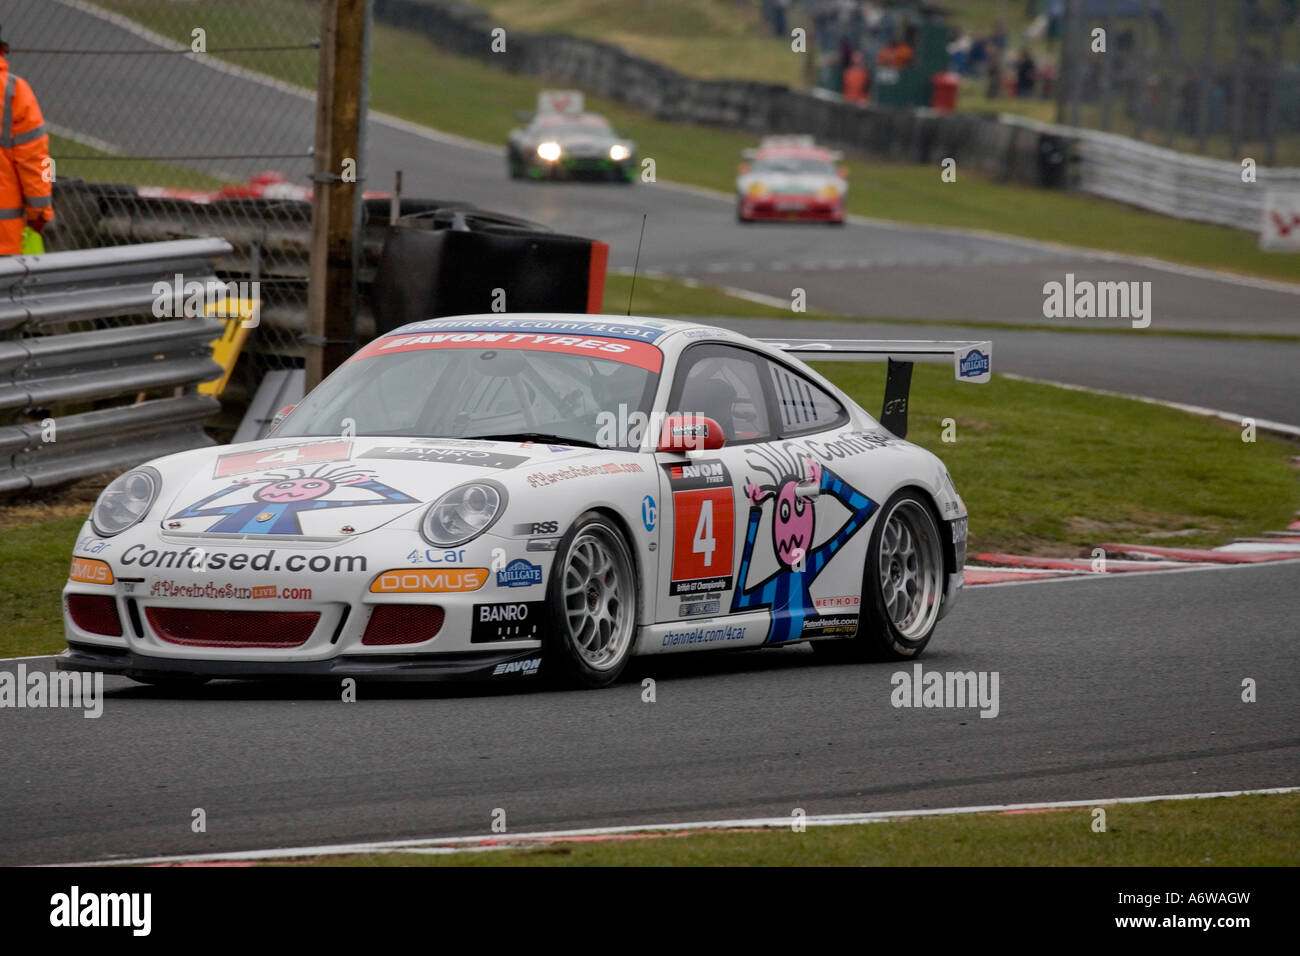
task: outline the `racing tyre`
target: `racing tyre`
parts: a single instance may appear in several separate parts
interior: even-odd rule
[[[890,498],[878,514],[869,542],[858,631],[854,639],[813,642],[817,651],[838,660],[903,660],[917,657],[928,643],[939,619],[945,584],[944,551],[939,525],[926,499],[918,492],[904,489]]]
[[[544,640],[544,672],[566,685],[590,688],[604,687],[616,681],[630,658],[636,632],[637,592],[632,555],[622,534],[609,518],[595,511],[581,515],[558,546],[547,594],[551,622]]]

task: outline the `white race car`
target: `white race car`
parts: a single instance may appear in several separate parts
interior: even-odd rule
[[[714,649],[783,646],[812,639],[818,649],[851,658],[911,658],[921,652],[961,587],[967,524],[966,509],[940,459],[903,439],[911,361],[891,362],[880,422],[795,356],[840,360],[952,358],[959,381],[988,380],[989,343],[826,341],[761,342],[715,327],[656,319],[520,313],[443,318],[406,325],[367,344],[286,415],[271,438],[239,445],[197,449],[158,459],[118,477],[103,491],[78,539],[64,596],[67,649],[57,660],[61,669],[103,671],[161,684],[262,677],[446,678],[550,675],[583,687],[615,682],[631,656]]]
[[[776,136],[764,138],[758,148],[744,151],[745,161],[739,169],[737,181],[737,218],[740,222],[797,220],[825,222],[834,225],[843,225],[845,221],[845,202],[848,190],[847,168],[836,165],[843,154],[817,146],[809,136]]]

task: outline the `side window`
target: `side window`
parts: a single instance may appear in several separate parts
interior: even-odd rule
[[[823,389],[797,373],[777,363],[764,360],[771,381],[780,415],[782,436],[823,430],[838,425],[846,419],[847,413],[841,404]]]
[[[722,428],[729,444],[770,440],[774,435],[765,398],[760,358],[744,350],[722,345],[700,345],[687,352],[685,366],[680,369],[674,388],[673,411],[707,416],[717,421]]]

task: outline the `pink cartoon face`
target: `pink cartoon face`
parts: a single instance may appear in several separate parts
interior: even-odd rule
[[[254,492],[255,499],[270,503],[298,502],[320,498],[336,487],[333,481],[319,477],[303,477],[286,479],[269,483]]]
[[[814,509],[810,503],[796,494],[796,481],[787,481],[781,487],[777,495],[772,527],[774,551],[779,562],[786,567],[796,566],[807,555],[813,538],[815,522]]]

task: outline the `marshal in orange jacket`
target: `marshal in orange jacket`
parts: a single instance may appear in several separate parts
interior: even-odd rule
[[[49,162],[49,142],[38,102],[28,83],[10,71],[8,62],[0,54],[0,87],[3,96],[0,117],[0,195],[0,255],[20,254],[23,228],[28,224],[39,232],[53,218],[52,189],[52,168]]]

